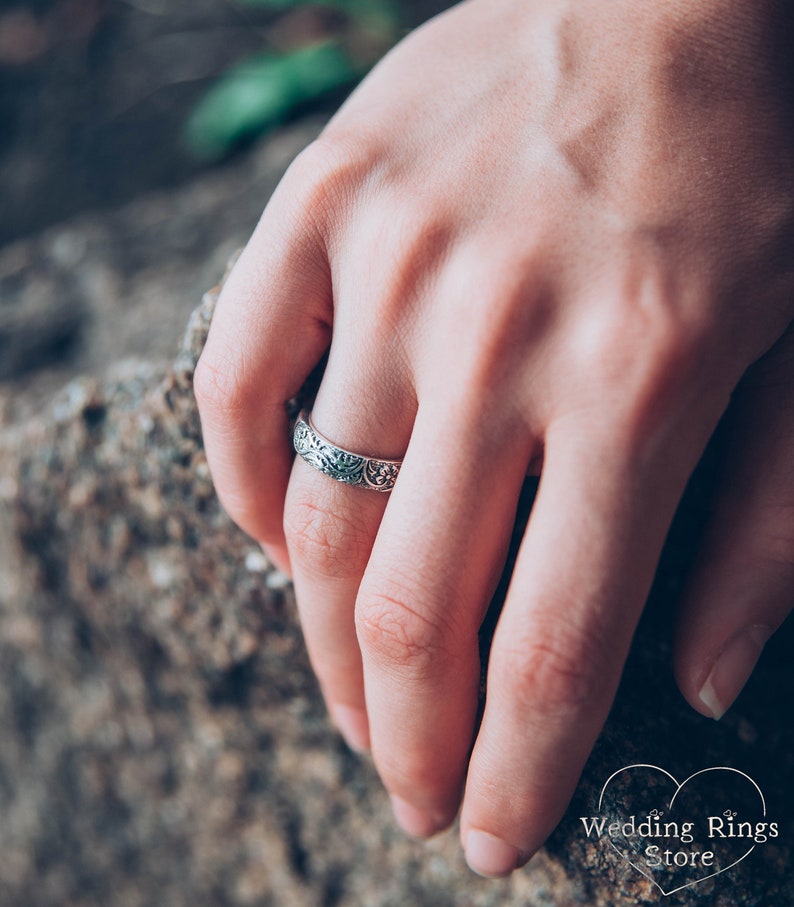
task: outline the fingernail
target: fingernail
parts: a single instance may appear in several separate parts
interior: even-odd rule
[[[362,709],[341,705],[332,705],[330,709],[332,718],[348,746],[356,752],[361,753],[370,752],[370,743],[368,721],[366,714]]]
[[[698,695],[715,720],[719,720],[731,705],[749,678],[765,644],[773,632],[768,626],[756,625],[743,629],[731,639],[718,657]]]
[[[441,824],[430,815],[418,809],[403,799],[392,795],[390,798],[396,821],[405,833],[412,837],[421,839],[430,837],[440,830]]]
[[[465,854],[468,865],[477,874],[487,878],[500,878],[508,875],[517,868],[520,855],[517,849],[496,836],[477,829],[471,829],[466,836],[465,847]]]

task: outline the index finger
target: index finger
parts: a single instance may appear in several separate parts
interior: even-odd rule
[[[289,568],[282,524],[284,500],[293,456],[289,435],[286,402],[296,395],[330,343],[331,290],[324,244],[309,216],[311,203],[305,203],[313,176],[306,173],[308,165],[299,157],[277,189],[256,230],[228,278],[218,302],[205,347],[197,366],[194,381],[209,468],[222,504],[235,522],[264,545],[280,568]]]

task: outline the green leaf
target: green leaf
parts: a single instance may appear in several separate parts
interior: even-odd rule
[[[402,17],[398,4],[390,0],[319,0],[322,4],[339,9],[354,18],[362,20],[370,19],[387,20],[397,24],[401,23]]]
[[[286,55],[263,54],[241,63],[224,74],[199,103],[186,125],[186,142],[192,153],[205,160],[219,159],[243,138],[262,132],[286,120],[297,106],[325,95],[332,91],[353,84],[362,73],[341,45],[335,42],[325,42],[300,49]]]

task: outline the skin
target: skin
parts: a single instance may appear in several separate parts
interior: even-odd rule
[[[460,815],[461,838],[472,869],[503,876],[527,860],[557,824],[609,709],[669,524],[688,480],[721,416],[733,438],[724,491],[680,615],[675,670],[682,693],[701,714],[717,718],[739,692],[766,640],[790,610],[794,569],[794,155],[789,78],[776,56],[777,38],[793,31],[783,3],[716,0],[639,4],[625,0],[469,0],[414,33],[387,56],[287,172],[224,290],[195,379],[209,463],[221,500],[233,518],[293,577],[307,646],[331,713],[352,747],[370,749],[403,829],[419,837],[434,834]],[[285,406],[326,351],[330,355],[312,416],[317,429],[342,447],[385,458],[405,457],[396,489],[388,496],[336,483],[292,455]],[[541,473],[539,492],[492,645],[485,717],[475,733],[478,678],[477,631],[502,567],[521,485],[528,471]]]

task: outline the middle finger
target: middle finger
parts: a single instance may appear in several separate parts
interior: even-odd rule
[[[363,659],[366,695],[374,759],[384,784],[391,793],[398,821],[409,834],[426,837],[449,825],[457,812],[476,720],[479,683],[478,631],[505,561],[518,500],[533,445],[528,429],[517,420],[497,420],[489,412],[420,403],[408,452],[385,514],[362,582],[356,606],[356,620]]]

